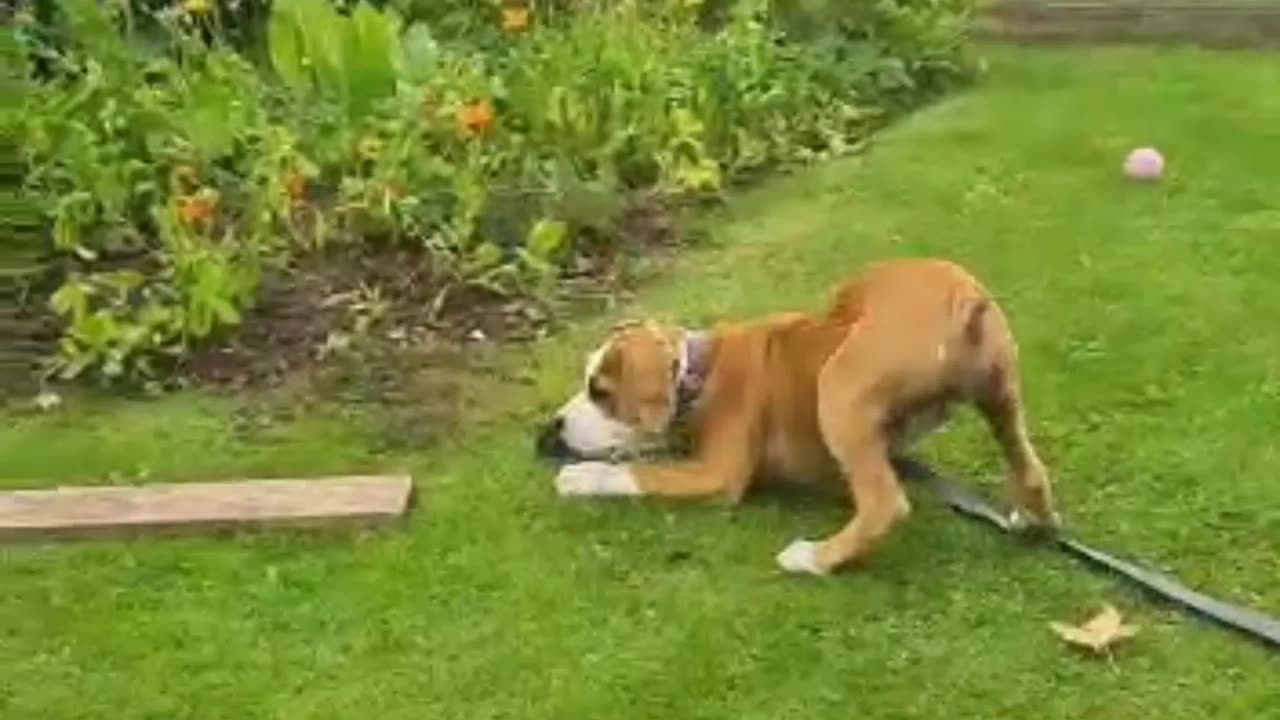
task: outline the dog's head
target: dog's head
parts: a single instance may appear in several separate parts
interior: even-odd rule
[[[679,328],[651,321],[625,323],[615,327],[600,347],[587,358],[582,387],[538,432],[538,451],[544,457],[588,459],[601,459],[632,451],[645,441],[663,435],[671,425],[677,413],[682,385],[689,370],[689,350],[685,333]]]

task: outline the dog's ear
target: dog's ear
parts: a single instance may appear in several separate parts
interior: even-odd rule
[[[618,333],[630,329],[644,325],[645,321],[637,319],[625,319],[617,322],[612,326],[610,332],[613,333]]]
[[[611,334],[615,334],[638,328],[647,328],[658,334],[665,335],[673,331],[678,332],[680,327],[663,319],[648,318],[650,319],[627,319],[616,322],[611,329]]]
[[[587,384],[588,393],[592,401],[603,407],[612,407],[615,400],[616,394],[621,386],[622,362],[621,354],[613,347],[605,350],[598,364],[588,379]]]

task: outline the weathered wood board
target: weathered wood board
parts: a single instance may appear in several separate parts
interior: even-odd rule
[[[978,36],[1039,43],[1116,42],[1188,43],[1220,48],[1280,48],[1280,4],[1272,0],[1216,0],[1201,2],[1190,0],[995,0],[983,7],[975,22],[974,34]]]
[[[338,525],[377,525],[398,519],[407,512],[413,483],[408,475],[385,476],[356,476],[315,479],[282,479],[145,485],[141,486],[93,486],[0,492],[0,539],[54,540],[149,532],[194,532],[256,527],[322,527]]]

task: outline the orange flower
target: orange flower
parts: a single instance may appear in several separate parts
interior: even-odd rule
[[[531,10],[526,6],[508,6],[502,9],[502,26],[505,31],[512,32],[521,32],[527,30],[530,24],[531,18]]]
[[[458,112],[458,123],[461,131],[465,134],[473,136],[481,134],[490,129],[495,119],[495,112],[490,100],[480,100],[465,106]]]
[[[178,199],[178,212],[180,220],[188,226],[194,226],[198,224],[206,224],[212,220],[217,204],[216,195],[208,191],[202,191],[197,194],[183,196]]]
[[[285,175],[284,181],[285,191],[286,195],[291,202],[298,203],[303,197],[306,190],[306,178],[301,172],[295,171],[291,171]]]

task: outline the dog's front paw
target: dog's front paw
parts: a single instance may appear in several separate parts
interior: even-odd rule
[[[593,461],[569,464],[563,467],[558,474],[555,481],[557,492],[562,496],[633,496],[639,494],[639,490],[631,473],[625,466]]]
[[[797,574],[823,575],[827,574],[827,570],[820,565],[817,558],[818,543],[805,540],[795,540],[775,556],[776,561],[780,568],[787,572]]]

